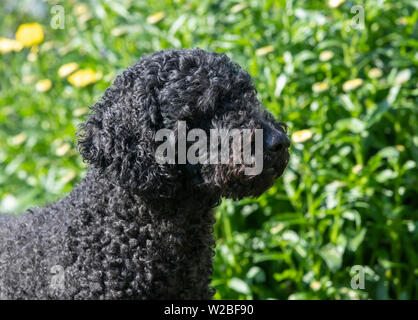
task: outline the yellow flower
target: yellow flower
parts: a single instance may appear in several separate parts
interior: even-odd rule
[[[304,129],[293,133],[291,137],[293,142],[296,143],[302,143],[312,138],[312,131],[308,129]]]
[[[27,138],[27,136],[23,133],[21,133],[17,135],[12,138],[12,144],[15,145],[19,145],[25,142]]]
[[[343,86],[343,90],[347,92],[347,91],[351,91],[357,88],[363,84],[363,80],[359,78],[354,79],[350,80],[349,80],[344,83]]]
[[[331,8],[335,8],[339,6],[344,2],[346,1],[344,0],[329,0],[328,3],[328,4]]]
[[[400,71],[397,75],[394,82],[395,82],[396,85],[400,85],[404,83],[405,83],[410,80],[411,76],[411,71],[409,69],[405,69],[405,70]]]
[[[87,5],[83,4],[78,4],[74,7],[73,12],[76,14],[74,15],[80,16],[88,12],[88,8]]]
[[[165,13],[163,12],[157,12],[147,17],[146,21],[150,24],[154,24],[159,22],[160,21],[165,17]]]
[[[321,283],[318,281],[314,281],[310,283],[310,288],[311,286],[312,290],[317,291],[321,288]]]
[[[244,2],[237,4],[232,7],[230,12],[234,14],[239,12],[243,10],[248,7],[248,4]]]
[[[90,68],[86,69],[82,69],[77,71],[68,77],[68,81],[73,85],[76,87],[84,87],[90,84],[95,82],[101,78],[101,74],[96,72]]]
[[[76,70],[77,70],[79,66],[77,63],[73,62],[62,65],[59,69],[58,72],[59,77],[64,78],[62,77],[66,77],[72,73]]]
[[[273,51],[274,51],[274,47],[270,45],[271,46],[267,46],[257,49],[256,51],[256,55],[258,56],[262,56],[267,54]]]
[[[52,86],[52,84],[51,80],[47,79],[43,79],[43,80],[38,81],[35,86],[36,91],[41,92],[45,92],[49,90]]]
[[[332,51],[327,50],[322,52],[321,53],[319,57],[320,61],[327,61],[333,58],[334,54]]]
[[[380,69],[376,68],[373,68],[369,70],[368,74],[369,78],[380,78],[382,75],[382,71]]]
[[[16,39],[24,46],[28,46],[26,47],[32,46],[38,44],[42,42],[44,38],[44,35],[43,30],[41,25],[37,23],[27,23],[29,24],[24,24],[20,25],[16,33]]]
[[[361,164],[357,164],[352,168],[352,172],[356,174],[360,172],[362,170],[363,166]]]
[[[89,111],[89,109],[85,107],[81,107],[81,108],[76,109],[73,111],[73,115],[77,117],[88,113]]]
[[[58,156],[62,156],[69,151],[71,147],[70,145],[71,144],[65,143],[63,144],[56,149],[56,155]]]
[[[312,90],[315,92],[323,92],[329,89],[329,85],[325,82],[318,82],[314,84],[313,83]]]
[[[23,45],[18,41],[12,39],[4,38],[0,38],[0,53],[7,53],[13,51],[20,51],[23,47]]]

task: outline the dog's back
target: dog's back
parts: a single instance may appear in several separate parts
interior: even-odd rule
[[[48,293],[44,292],[45,288],[48,288],[51,277],[51,268],[56,264],[58,264],[58,260],[62,253],[59,249],[64,238],[63,220],[59,221],[60,214],[49,207],[39,208],[31,209],[17,216],[8,214],[4,214],[0,215],[0,299],[20,299],[40,297],[48,297]],[[32,285],[37,282],[36,286]]]

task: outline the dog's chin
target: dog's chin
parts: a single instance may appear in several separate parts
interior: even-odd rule
[[[223,186],[221,192],[224,197],[230,198],[237,200],[247,197],[258,197],[273,186],[275,182],[283,173],[288,163],[289,158],[288,154],[284,154],[279,158],[277,158],[270,161],[266,161],[264,165],[265,165],[261,173],[257,175],[245,175],[243,170],[234,170],[235,175],[229,175],[229,180]]]

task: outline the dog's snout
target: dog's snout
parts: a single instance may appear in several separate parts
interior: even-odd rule
[[[272,130],[268,130],[265,138],[265,142],[266,146],[269,150],[273,152],[277,152],[283,149],[287,149],[290,145],[290,141],[286,134],[276,129],[270,129]]]

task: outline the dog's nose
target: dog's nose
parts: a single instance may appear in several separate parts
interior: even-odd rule
[[[290,146],[290,141],[286,134],[276,129],[270,129],[272,130],[268,130],[265,141],[266,146],[269,150],[273,152],[277,152]]]

